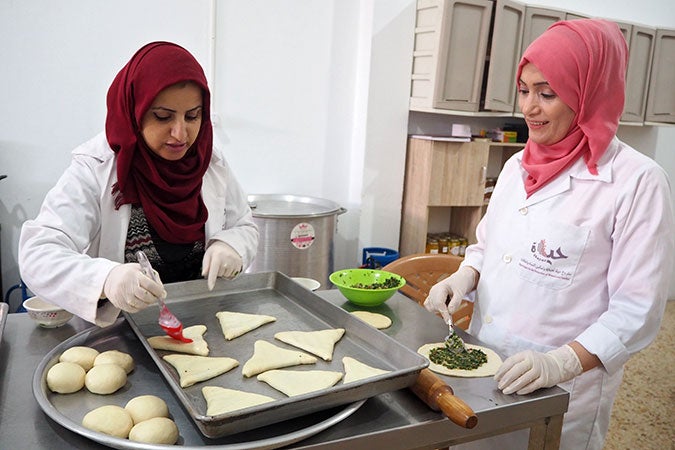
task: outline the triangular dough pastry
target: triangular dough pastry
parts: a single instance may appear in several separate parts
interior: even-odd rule
[[[304,364],[315,364],[318,360],[313,356],[305,353],[298,350],[294,350],[281,348],[266,341],[259,340],[254,343],[254,352],[252,356],[243,366],[242,370],[243,376],[250,377],[271,369],[275,369]]]
[[[337,328],[315,331],[293,331],[279,332],[274,335],[276,339],[304,350],[322,358],[324,361],[331,361],[335,344],[341,339],[345,332],[344,328]]]
[[[276,389],[290,397],[329,388],[336,384],[343,376],[342,372],[318,370],[299,371],[297,370],[270,370],[257,376],[257,380],[265,382],[275,389]]]
[[[216,317],[218,318],[224,336],[226,340],[231,340],[270,322],[276,321],[276,317],[265,315],[261,315],[226,311],[216,312]]]
[[[207,342],[202,338],[207,329],[205,325],[195,325],[183,329],[183,335],[188,338],[192,339],[192,343],[186,343],[168,336],[157,336],[149,337],[147,340],[151,347],[158,350],[164,350],[173,351],[181,353],[191,354],[203,356],[208,356],[209,352]]]
[[[206,414],[210,416],[214,416],[246,408],[276,400],[274,398],[259,394],[225,388],[214,386],[206,386],[202,388],[202,393],[207,403],[207,410]]]
[[[209,357],[192,355],[176,354],[164,355],[162,358],[174,367],[179,375],[180,379],[180,384],[183,388],[191,386],[196,383],[210,379],[227,372],[240,364],[238,361],[232,358],[226,357]]]
[[[345,374],[343,382],[344,384],[379,375],[388,373],[391,371],[377,368],[367,365],[351,357],[346,356],[342,358]]]

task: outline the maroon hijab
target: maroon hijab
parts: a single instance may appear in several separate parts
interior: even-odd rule
[[[117,181],[112,188],[116,209],[124,204],[141,205],[150,224],[164,240],[173,243],[190,243],[204,239],[204,225],[209,215],[201,197],[202,178],[208,167],[212,152],[212,130],[210,118],[210,94],[203,70],[194,57],[184,48],[168,42],[153,42],[142,47],[121,70],[114,79],[108,91],[107,101],[106,135],[109,144],[117,156]],[[183,158],[177,161],[168,161],[158,156],[149,149],[141,135],[140,125],[142,118],[158,94],[167,87],[183,81],[191,81],[201,87],[203,95],[202,123],[196,140]]]
[[[553,145],[540,145],[528,139],[524,152],[523,166],[529,174],[524,184],[528,196],[545,185],[582,156],[590,173],[597,176],[597,163],[608,147],[616,132],[624,104],[625,78],[628,53],[625,39],[615,23],[601,19],[579,19],[559,22],[552,25],[526,49],[519,65],[517,77],[519,81],[523,66],[531,62],[545,77],[551,88],[559,95],[561,100],[575,112],[575,117],[568,133],[563,139]]]

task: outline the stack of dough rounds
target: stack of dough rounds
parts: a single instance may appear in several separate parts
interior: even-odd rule
[[[94,366],[94,362],[99,353],[96,349],[84,346],[75,346],[69,348],[62,353],[59,358],[59,362],[72,362],[81,365],[85,371],[89,371]]]
[[[133,370],[134,366],[133,358],[129,354],[114,350],[106,351],[101,353],[92,347],[82,346],[74,346],[65,350],[59,357],[59,362],[50,368],[47,374],[47,386],[53,392],[64,394],[76,392],[86,386],[89,391],[96,394],[110,394],[117,391],[126,384],[127,374]]]
[[[134,368],[134,363],[133,358],[129,354],[116,350],[108,350],[110,351],[105,351],[97,355],[93,363],[94,366],[105,364],[115,364],[123,368],[128,375]]]
[[[82,366],[73,362],[59,362],[51,367],[47,373],[46,379],[48,388],[53,392],[64,394],[74,393],[80,390],[85,384],[85,377],[86,373]]]
[[[127,380],[127,373],[121,366],[107,363],[95,366],[88,371],[85,376],[85,385],[90,392],[104,395],[114,393],[125,385]]]
[[[154,395],[141,395],[133,398],[126,404],[124,408],[132,418],[134,425],[130,431],[128,437],[132,441],[157,444],[166,444],[171,445],[175,444],[179,437],[178,429],[174,421],[169,418],[168,406],[164,400]]]

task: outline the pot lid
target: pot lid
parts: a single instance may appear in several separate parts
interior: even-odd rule
[[[302,196],[278,194],[252,194],[248,196],[248,202],[254,217],[268,217],[281,218],[304,217],[319,217],[344,213],[346,210],[334,202],[329,200],[306,196]]]

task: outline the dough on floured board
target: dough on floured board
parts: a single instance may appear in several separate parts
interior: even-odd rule
[[[465,347],[482,350],[487,356],[487,362],[480,366],[475,370],[455,369],[450,369],[444,366],[434,363],[430,359],[429,369],[440,374],[459,377],[485,377],[494,375],[502,362],[501,358],[497,353],[490,349],[485,347],[471,344],[465,344]],[[438,342],[423,345],[418,349],[418,353],[429,359],[429,354],[431,349],[444,346],[444,342]]]

